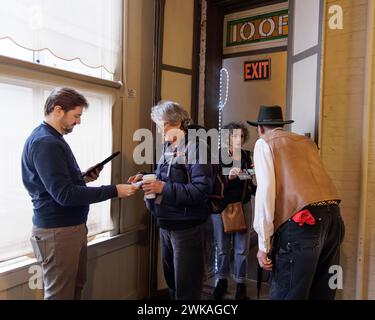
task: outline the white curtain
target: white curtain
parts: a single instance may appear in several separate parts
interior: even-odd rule
[[[31,218],[33,213],[31,199],[23,185],[21,174],[21,155],[25,141],[35,127],[43,121],[43,108],[45,100],[52,88],[48,85],[35,84],[35,82],[9,79],[0,77],[0,109],[3,119],[0,129],[0,150],[2,150],[0,160],[0,262],[27,254],[32,252],[29,240],[32,226]],[[71,147],[77,159],[78,164],[83,171],[102,160],[112,153],[112,95],[81,91],[77,89],[85,95],[90,105],[83,115],[81,125],[75,127],[74,131],[64,137]],[[110,214],[110,201],[105,201],[90,206],[88,221],[89,236],[110,230],[112,226]],[[104,167],[98,180],[92,186],[110,184],[111,176],[111,162]]]
[[[37,51],[43,54],[51,55],[56,59],[67,60],[75,62],[79,61],[86,68],[102,69],[113,75],[120,66],[122,29],[122,0],[0,0],[0,40],[11,41],[19,47]]]

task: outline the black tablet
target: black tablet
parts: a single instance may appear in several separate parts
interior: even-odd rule
[[[120,154],[120,151],[118,151],[112,154],[112,155],[105,159],[83,174],[82,177],[84,177],[94,171],[99,167],[101,167],[105,165],[107,163],[112,160],[118,155]]]

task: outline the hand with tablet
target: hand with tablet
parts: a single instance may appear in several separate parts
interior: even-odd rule
[[[112,160],[121,153],[118,151],[94,166],[89,168],[87,171],[82,174],[82,179],[83,177],[86,183],[94,181],[99,177],[99,175],[105,164]]]

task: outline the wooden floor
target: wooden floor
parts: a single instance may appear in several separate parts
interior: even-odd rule
[[[202,295],[201,300],[214,300],[213,293],[215,286],[216,281],[215,277],[213,277],[207,280],[206,280],[203,286]],[[246,280],[247,292],[247,300],[257,300],[257,286],[256,281],[252,280]],[[236,283],[232,280],[228,278],[228,287],[227,292],[223,300],[233,300],[234,298],[236,287]],[[151,300],[169,300],[169,293],[168,289],[158,291],[156,295],[149,298]],[[269,285],[266,281],[266,283],[262,283],[262,286],[260,296],[260,300],[268,300]]]
[[[202,300],[213,300],[213,293],[216,281],[215,277],[212,277],[205,282],[203,289]],[[249,300],[257,300],[257,285],[256,281],[252,280],[247,280],[246,282],[247,292],[247,296]],[[226,295],[224,296],[224,300],[233,300],[234,298],[236,287],[236,283],[232,279],[228,279],[228,287]],[[267,300],[269,292],[269,283],[262,283],[260,295],[260,300]]]

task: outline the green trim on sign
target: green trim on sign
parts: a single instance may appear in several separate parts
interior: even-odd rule
[[[240,43],[241,45],[255,43],[264,42],[286,38],[289,36],[287,35],[282,35],[280,36],[273,37],[271,38],[267,38],[251,40],[247,40]],[[234,44],[227,45],[227,47],[230,47],[238,45],[240,44],[236,43],[232,43]]]
[[[279,16],[284,13],[288,13],[288,9],[285,9],[285,10],[269,13],[256,16],[244,18],[239,19],[235,20],[228,21],[228,23],[235,24],[235,23],[246,22],[262,18],[272,17],[275,16]]]
[[[252,42],[256,42],[267,41],[286,37],[289,35],[284,35],[263,39],[249,40],[243,41],[231,42],[231,29],[232,25],[234,25],[245,22],[248,22],[264,18],[279,16],[283,14],[288,13],[288,9],[287,9],[279,11],[265,14],[264,14],[251,17],[228,21],[227,24],[227,37],[226,46],[228,47],[236,45],[252,43]]]

